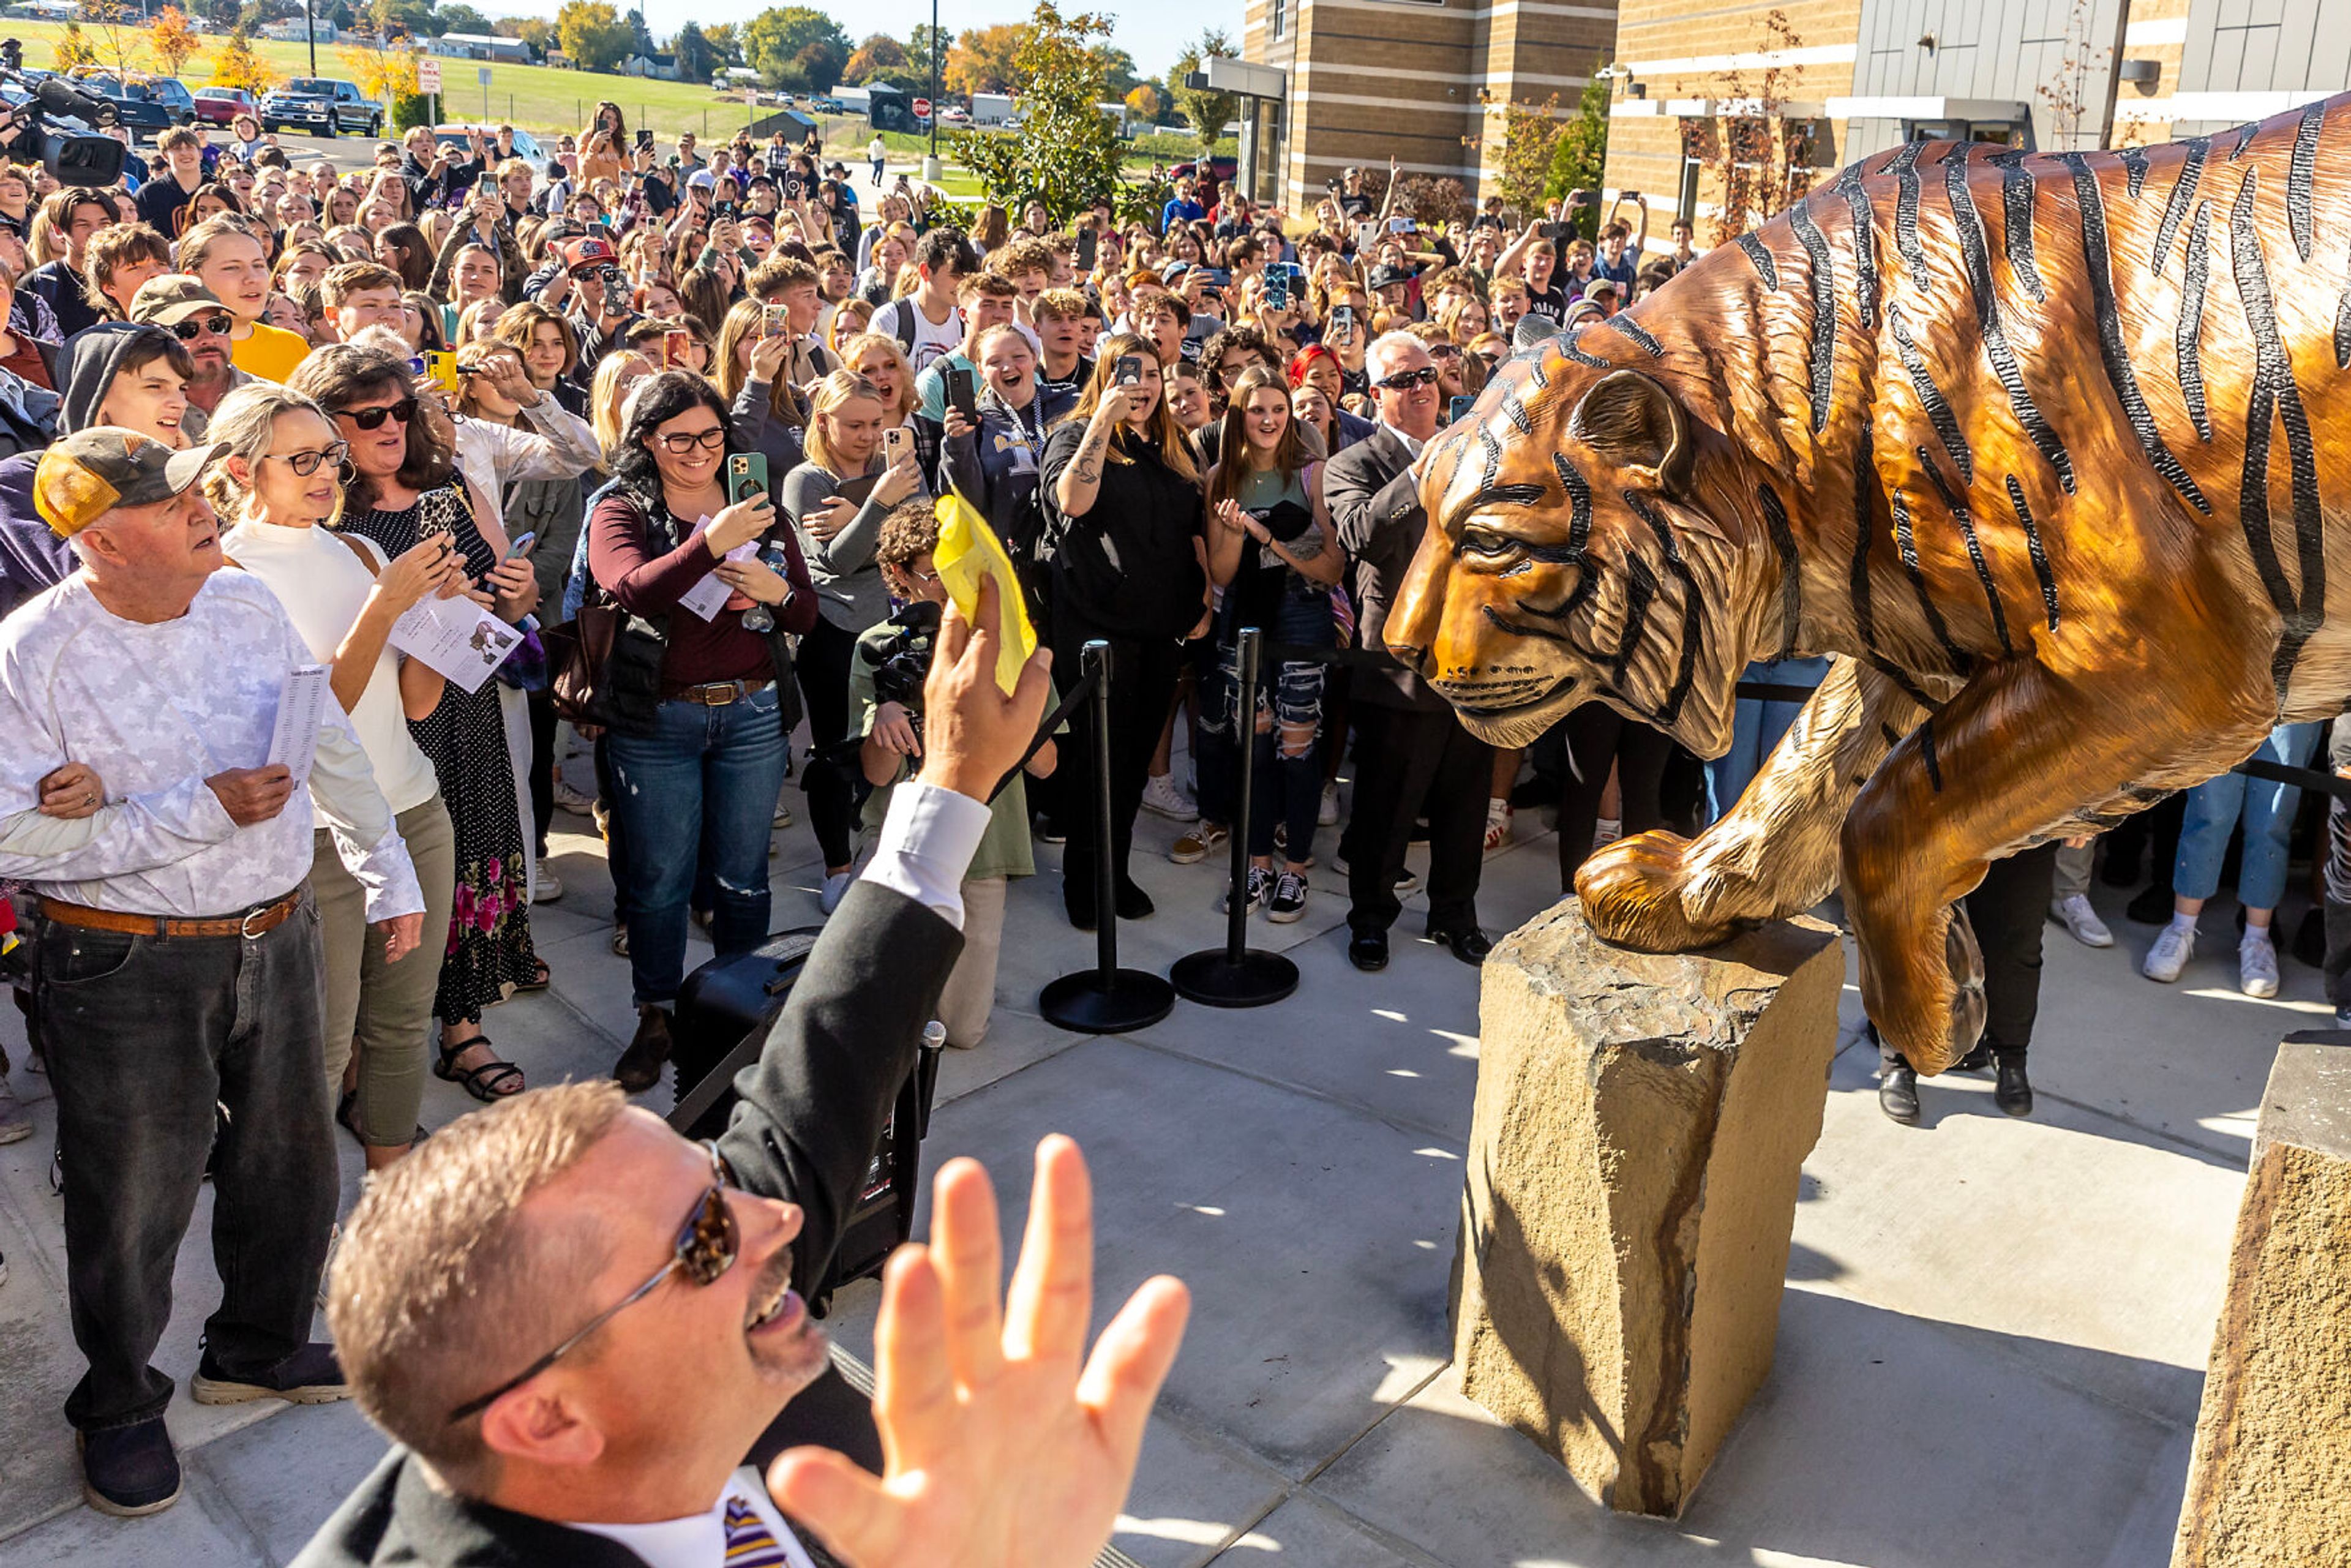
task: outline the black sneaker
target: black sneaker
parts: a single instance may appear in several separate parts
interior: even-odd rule
[[[1292,923],[1301,918],[1306,907],[1308,889],[1307,878],[1301,873],[1285,870],[1276,878],[1272,894],[1267,904],[1267,915],[1270,921],[1276,923]]]
[[[157,1416],[132,1425],[76,1434],[84,1470],[84,1498],[95,1511],[116,1517],[138,1517],[157,1513],[179,1500],[183,1489],[182,1471],[162,1416]]]
[[[190,1390],[196,1403],[210,1405],[239,1404],[261,1398],[277,1398],[292,1404],[311,1405],[335,1402],[350,1397],[350,1389],[331,1344],[312,1342],[265,1374],[232,1376],[221,1372],[209,1349],[203,1354]]]
[[[651,1089],[659,1082],[662,1068],[668,1061],[673,1048],[668,1012],[661,1007],[648,1005],[640,1007],[640,1020],[632,1040],[616,1064],[612,1074],[624,1091],[634,1095]]]
[[[1263,905],[1273,890],[1273,874],[1270,868],[1251,866],[1248,873],[1246,887],[1247,913],[1254,914]],[[1228,889],[1219,900],[1217,907],[1220,913],[1229,913],[1231,894]]]

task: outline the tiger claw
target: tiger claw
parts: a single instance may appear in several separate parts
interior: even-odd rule
[[[1694,841],[1659,829],[1624,839],[1594,853],[1579,868],[1574,885],[1587,918],[1603,939],[1636,950],[1660,953],[1693,951],[1719,944],[1750,923],[1732,917],[1698,915],[1689,896],[1695,879],[1687,860]]]

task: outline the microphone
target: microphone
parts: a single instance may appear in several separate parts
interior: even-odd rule
[[[62,78],[51,77],[39,78],[35,89],[35,96],[41,108],[49,113],[80,119],[94,125],[115,113],[112,104],[102,97],[78,89]]]

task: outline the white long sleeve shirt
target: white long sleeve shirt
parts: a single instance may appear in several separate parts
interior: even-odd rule
[[[363,887],[371,922],[423,910],[415,873],[348,716],[329,699],[308,790],[296,789],[275,819],[239,828],[204,780],[221,771],[265,766],[287,672],[316,660],[267,587],[247,573],[218,571],[204,581],[184,615],[155,624],[126,621],[105,610],[78,572],[0,622],[0,878],[22,880],[40,894],[91,907],[177,919],[229,915],[278,899],[304,882],[313,859],[313,800],[343,862]],[[107,802],[94,817],[67,822],[37,814],[39,779],[71,759],[99,774]]]
[[[604,460],[591,425],[562,408],[552,395],[541,394],[539,402],[521,412],[530,429],[525,430],[468,417],[456,424],[456,465],[467,486],[477,525],[502,556],[505,551],[503,508],[507,486],[524,481],[578,477]]]

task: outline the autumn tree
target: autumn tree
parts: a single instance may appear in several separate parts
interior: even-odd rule
[[[965,31],[948,52],[942,83],[948,91],[968,97],[975,93],[1010,93],[1019,78],[1018,59],[1029,30],[1023,24],[1003,24]]]
[[[1111,18],[1090,13],[1064,16],[1051,0],[1040,0],[1014,62],[1012,87],[1021,99],[1022,124],[1018,134],[966,132],[953,139],[956,158],[977,177],[989,200],[1013,208],[1032,199],[1042,203],[1055,224],[1068,223],[1099,198],[1109,198],[1125,214],[1138,212],[1152,193],[1121,178],[1123,152],[1113,121],[1098,108],[1106,90],[1095,44],[1111,32]]]
[[[95,27],[91,44],[95,62],[121,76],[142,68],[146,61],[147,41],[140,11],[120,0],[89,0],[83,6],[83,16]]]
[[[54,61],[57,71],[67,72],[82,66],[98,64],[98,57],[94,47],[78,21],[69,19],[66,22],[63,32],[54,47]]]
[[[166,5],[152,17],[148,43],[164,75],[177,77],[189,58],[198,52],[201,46],[188,17],[174,5]]]
[[[1240,101],[1235,95],[1196,89],[1186,84],[1187,77],[1203,69],[1206,59],[1234,57],[1237,52],[1229,37],[1221,28],[1205,28],[1197,41],[1186,48],[1165,77],[1165,97],[1193,128],[1202,146],[1209,146],[1222,134],[1223,127],[1239,115]]]
[[[759,73],[770,85],[797,92],[825,93],[839,82],[852,48],[845,34],[831,16],[802,5],[764,10],[743,26],[739,34],[746,63]]]
[[[1160,116],[1162,103],[1159,92],[1154,85],[1146,82],[1138,84],[1124,95],[1123,101],[1131,116],[1137,120],[1148,123],[1155,123]]]
[[[1731,71],[1716,90],[1719,98],[1740,103],[1750,113],[1708,120],[1686,119],[1681,122],[1684,157],[1698,162],[1719,194],[1713,224],[1716,243],[1727,243],[1767,221],[1808,192],[1811,183],[1813,131],[1809,121],[1791,118],[1789,110],[1797,68],[1783,62],[1803,45],[1785,13],[1775,8],[1763,19],[1768,43],[1761,57],[1769,62],[1760,73]]]
[[[633,30],[608,0],[569,0],[557,11],[556,32],[559,47],[578,68],[594,71],[612,71],[627,57],[634,40]]]
[[[874,80],[883,71],[906,68],[910,62],[904,47],[889,35],[877,33],[867,37],[852,53],[841,72],[842,82],[852,85],[863,85]]]
[[[1482,136],[1463,138],[1465,146],[1479,153],[1481,162],[1494,170],[1496,177],[1488,187],[1489,193],[1500,195],[1507,205],[1530,217],[1541,208],[1556,145],[1563,129],[1558,117],[1556,94],[1538,102],[1515,102],[1480,91]]]
[[[384,101],[416,96],[419,90],[415,55],[408,49],[385,47],[380,40],[360,37],[353,43],[338,47],[337,56],[347,76],[371,99]]]
[[[1544,189],[1546,198],[1564,198],[1570,192],[1581,189],[1598,193],[1604,183],[1608,130],[1609,80],[1595,74],[1583,91],[1577,114],[1563,124],[1554,144]],[[1599,212],[1596,205],[1568,215],[1568,220],[1596,243]]]
[[[245,89],[258,96],[272,90],[284,79],[283,75],[254,48],[250,36],[241,28],[212,54],[212,85]]]

